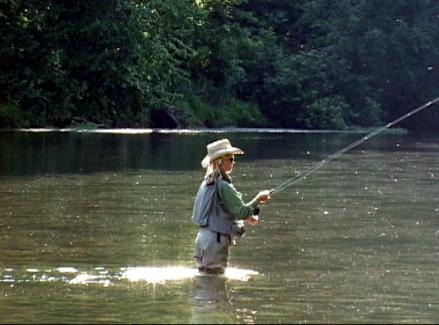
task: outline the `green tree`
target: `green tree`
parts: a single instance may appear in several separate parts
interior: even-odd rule
[[[1,34],[5,36],[2,43],[0,86],[0,98],[4,106],[17,111],[17,116],[22,115],[29,117],[22,123],[26,126],[65,125],[76,115],[94,121],[99,121],[112,126],[135,126],[148,125],[149,111],[170,102],[175,95],[175,89],[190,81],[181,66],[191,49],[183,43],[190,38],[191,26],[197,22],[186,19],[195,17],[197,8],[191,1],[176,2],[172,1],[85,1],[80,0],[72,2],[11,1],[6,4],[2,20]]]
[[[351,108],[350,123],[367,126],[378,124],[384,118],[393,118],[437,95],[438,75],[433,63],[437,57],[439,36],[437,20],[439,9],[439,2],[424,0],[417,1],[401,0],[391,2],[381,1],[349,1],[339,0],[330,2],[318,0],[304,3],[304,13],[300,19],[301,29],[311,31],[306,38],[308,47],[318,48],[335,57],[346,67],[345,78],[336,86]],[[412,119],[408,124],[412,123],[417,119]]]
[[[439,41],[439,2],[430,0],[397,0],[392,2],[377,0],[301,0],[295,1],[273,0],[167,0],[27,1],[9,0],[0,6],[0,126],[61,126],[69,124],[74,116],[116,127],[150,126],[152,116],[166,116],[169,106],[178,113],[186,113],[193,124],[254,126],[258,125],[309,128],[343,128],[350,125],[375,126],[431,99],[437,97]],[[433,109],[404,122],[411,129],[435,128],[439,120],[437,110]]]

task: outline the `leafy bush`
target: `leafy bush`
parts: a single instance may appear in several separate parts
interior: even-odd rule
[[[189,123],[193,126],[218,127],[260,127],[266,125],[267,121],[261,112],[257,105],[245,102],[233,98],[225,99],[223,104],[219,105],[207,101],[198,96],[194,96],[186,100],[181,100],[175,104],[178,107],[184,111],[189,118]]]
[[[334,97],[330,98],[326,97],[325,98],[319,99],[307,107],[305,112],[304,123],[307,128],[334,129],[346,129],[346,124],[344,118],[345,113],[349,107],[340,97]]]
[[[4,105],[0,106],[0,128],[25,128],[30,126],[30,113],[23,113],[20,109],[18,103],[14,101],[7,101]]]

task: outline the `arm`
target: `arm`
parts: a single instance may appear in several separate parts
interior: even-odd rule
[[[245,219],[255,214],[256,210],[257,212],[258,203],[263,203],[267,201],[270,197],[268,191],[263,191],[259,193],[250,202],[246,203],[243,202],[241,193],[236,190],[233,185],[226,182],[219,182],[219,194],[222,201],[225,209],[234,217],[238,219]]]

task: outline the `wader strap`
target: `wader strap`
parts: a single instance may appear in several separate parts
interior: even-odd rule
[[[226,236],[228,238],[231,243],[232,241],[232,239],[230,235],[225,235],[218,232],[216,232],[217,236],[217,242],[220,243],[221,241],[221,235]]]

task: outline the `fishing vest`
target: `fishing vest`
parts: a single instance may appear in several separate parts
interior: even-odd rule
[[[200,186],[195,200],[192,219],[199,227],[206,227],[211,231],[226,235],[233,235],[235,231],[234,223],[235,219],[224,209],[219,193],[219,184],[226,181],[220,178],[214,181],[214,182],[208,185],[205,179]]]

